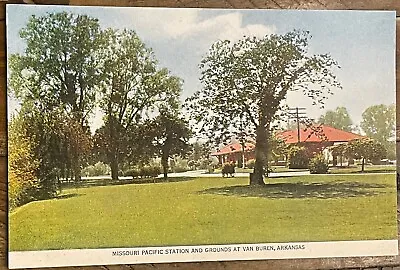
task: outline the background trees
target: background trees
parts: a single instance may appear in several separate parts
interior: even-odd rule
[[[333,127],[339,129],[351,132],[353,130],[352,125],[353,124],[348,112],[346,108],[344,107],[337,107],[336,109],[332,111],[332,110],[327,111],[324,115],[321,115],[318,121],[318,123],[328,125]]]
[[[386,155],[386,150],[382,144],[377,141],[368,138],[366,139],[360,139],[354,140],[348,143],[345,151],[347,155],[352,158],[361,159],[362,161],[362,167],[361,171],[364,172],[365,162],[367,160],[379,160]]]
[[[332,89],[341,87],[332,70],[339,66],[328,54],[314,55],[309,55],[307,51],[310,34],[305,31],[294,31],[283,35],[268,35],[261,39],[254,37],[247,37],[234,43],[227,41],[219,41],[213,44],[208,53],[203,59],[200,65],[203,88],[188,99],[188,106],[199,125],[199,131],[208,134],[213,133],[214,137],[220,137],[227,131],[238,128],[243,120],[253,131],[256,138],[256,159],[254,173],[250,180],[250,184],[264,184],[263,179],[269,146],[267,142],[272,128],[271,124],[275,119],[282,106],[288,91],[300,91],[311,98],[315,104],[323,105],[326,95],[332,93]]]
[[[181,93],[181,79],[171,75],[167,69],[159,67],[153,53],[144,44],[133,30],[101,29],[97,19],[84,15],[62,12],[30,17],[27,25],[21,30],[20,35],[27,45],[23,54],[11,54],[9,60],[10,73],[9,82],[11,93],[21,101],[21,108],[11,125],[19,125],[24,132],[25,139],[21,139],[17,129],[10,128],[11,148],[16,154],[11,164],[15,190],[27,190],[18,183],[26,182],[27,187],[34,186],[35,194],[27,199],[49,198],[55,195],[61,178],[80,181],[82,168],[89,163],[96,164],[99,160],[106,161],[110,166],[113,180],[117,180],[120,166],[131,162],[141,154],[142,156],[133,162],[142,161],[154,157],[155,148],[141,149],[142,127],[145,121],[155,118],[164,110],[169,109],[176,111],[179,107],[179,97]],[[92,136],[89,124],[89,119],[98,107],[104,112],[104,125]],[[18,160],[33,161],[30,167],[24,164]],[[20,149],[14,146],[18,143],[22,145]],[[15,201],[20,200],[17,195]]]
[[[368,107],[362,114],[362,120],[360,126],[367,136],[383,144],[387,151],[388,158],[392,159],[396,159],[395,148],[395,104],[389,105],[380,104]]]
[[[105,115],[104,128],[103,136],[107,143],[107,147],[103,148],[106,153],[107,161],[110,165],[112,178],[114,180],[118,180],[118,165],[124,162],[127,156],[128,145],[134,144],[134,140],[130,140],[126,133],[135,133],[134,129],[145,119],[151,114],[157,114],[161,108],[168,106],[177,106],[178,101],[181,90],[181,83],[179,79],[170,75],[167,69],[157,69],[156,61],[151,51],[142,42],[134,31],[130,30],[117,31],[109,29],[103,33],[105,46],[101,53],[104,62],[102,68],[102,72],[104,79],[101,88],[101,99],[100,106]]]
[[[51,13],[40,17],[32,16],[26,27],[21,30],[20,37],[26,41],[27,47],[23,55],[15,54],[10,56],[10,87],[16,97],[22,101],[22,107],[29,102],[34,107],[41,113],[49,115],[57,111],[61,119],[53,121],[58,122],[66,119],[75,126],[82,130],[88,129],[87,120],[94,107],[96,89],[100,81],[99,66],[99,59],[95,54],[100,45],[99,40],[101,31],[98,20],[84,15],[77,15],[64,12],[60,13]],[[70,144],[69,153],[70,161],[76,182],[80,180],[80,173],[83,156],[82,147],[75,147]],[[58,133],[62,132],[62,126],[58,126]],[[64,136],[73,135],[65,131]],[[76,139],[65,137],[71,141]]]

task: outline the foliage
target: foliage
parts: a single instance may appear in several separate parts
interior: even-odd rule
[[[396,123],[395,118],[396,110],[394,104],[388,105],[381,104],[368,107],[362,114],[362,120],[360,126],[367,136],[379,142],[384,145],[388,153],[393,157],[394,153],[393,143],[395,138],[395,127]]]
[[[170,170],[175,173],[184,172],[188,171],[190,168],[188,164],[188,161],[189,160],[178,157],[176,157],[170,160]]]
[[[291,147],[290,147],[288,152],[289,168],[292,169],[303,169],[308,168],[310,159],[311,157],[311,153],[309,153],[305,147],[301,146],[293,146]]]
[[[357,139],[352,141],[347,144],[347,148],[346,151],[347,155],[353,158],[358,159],[362,159],[362,171],[364,171],[364,167],[366,159],[367,160],[379,160],[386,155],[386,151],[384,146],[380,143],[374,140],[367,138],[363,139]]]
[[[161,172],[161,170],[159,166],[157,165],[143,165],[145,166],[134,167],[129,169],[124,172],[124,176],[130,176],[135,179],[136,178],[140,177],[141,178],[148,178],[153,177],[151,178],[158,177],[158,176]]]
[[[161,172],[161,171],[160,167],[156,166],[143,166],[139,168],[139,176],[142,178],[153,177],[158,177],[158,176]]]
[[[133,30],[127,30],[117,31],[109,29],[103,32],[103,40],[106,45],[100,54],[103,60],[102,71],[104,78],[101,90],[101,99],[100,106],[105,114],[105,121],[102,134],[106,145],[102,150],[107,161],[110,165],[113,179],[117,179],[118,165],[128,159],[132,160],[137,159],[137,151],[141,146],[139,137],[130,138],[129,134],[141,135],[137,133],[137,128],[148,115],[156,113],[167,108],[176,108],[181,90],[181,79],[170,75],[167,69],[157,69],[157,62],[152,52],[144,44]]]
[[[235,172],[235,165],[232,161],[232,163],[227,163],[223,165],[222,170],[222,176],[225,177],[225,176],[229,177],[229,176],[233,177]]]
[[[308,167],[309,169],[311,174],[325,174],[328,172],[329,166],[327,161],[323,155],[324,154],[320,153],[310,159]]]
[[[255,161],[255,159],[249,159],[246,163],[246,167],[250,169],[254,169]]]
[[[60,115],[59,119],[55,118],[59,123],[61,118],[70,120],[74,126],[80,125],[77,132],[62,131],[62,126],[58,126],[57,135],[64,134],[58,138],[66,140],[60,142],[66,145],[64,150],[69,152],[66,155],[74,173],[75,180],[80,180],[80,173],[82,158],[86,150],[78,139],[83,137],[79,129],[85,130],[89,116],[93,109],[97,88],[102,80],[99,71],[100,59],[96,53],[99,49],[101,32],[98,20],[85,15],[76,15],[64,12],[61,13],[48,13],[43,16],[31,16],[26,26],[20,32],[20,37],[26,41],[27,46],[23,54],[12,54],[9,59],[10,75],[9,82],[10,88],[14,95],[22,101],[22,106],[26,106],[26,103],[32,103],[40,113],[47,114],[57,111]],[[48,123],[50,127],[56,125],[57,123]],[[70,122],[63,127],[70,127]],[[57,172],[47,172],[55,175]],[[42,136],[51,136],[46,133]]]
[[[318,121],[318,123],[328,125],[335,128],[346,131],[351,132],[352,130],[352,121],[346,108],[344,107],[338,107],[334,110],[330,110],[328,111],[323,115],[321,115]]]
[[[202,142],[196,141],[190,145],[190,150],[188,154],[188,157],[189,161],[188,165],[192,170],[201,169],[206,169],[209,167],[210,163],[209,156],[211,151],[209,146],[207,142]]]
[[[25,137],[25,133],[21,128],[19,119],[14,118],[9,125],[8,132],[8,149],[9,153],[8,158],[8,196],[10,209],[12,209],[19,205],[35,199],[34,189],[36,189],[38,185],[38,180],[36,176],[36,171],[38,168],[38,160],[35,159],[32,142],[27,138]]]
[[[328,54],[314,55],[309,55],[307,50],[310,37],[309,32],[296,30],[282,35],[271,34],[259,39],[255,37],[246,37],[233,43],[227,40],[214,43],[200,65],[203,88],[187,100],[187,107],[191,112],[193,120],[197,122],[197,131],[219,143],[230,135],[232,130],[241,131],[241,123],[245,123],[246,127],[256,137],[256,156],[254,181],[249,184],[263,184],[264,167],[268,164],[266,155],[270,147],[267,141],[272,128],[272,122],[277,119],[285,101],[288,91],[298,91],[311,98],[315,104],[323,105],[327,95],[332,93],[332,89],[341,87],[332,71],[338,65]]]
[[[153,149],[154,153],[161,158],[161,164],[163,168],[164,176],[166,179],[169,168],[168,160],[173,156],[183,156],[190,151],[190,146],[188,141],[192,131],[188,127],[188,123],[177,115],[163,110],[156,118],[146,124],[144,134],[144,140],[150,142],[149,147]],[[186,163],[184,170],[188,170],[188,166]]]
[[[270,136],[270,140],[269,141],[271,150],[269,154],[272,160],[276,161],[283,160],[288,154],[288,147],[283,139],[279,138],[276,136]]]
[[[110,172],[110,167],[102,162],[100,162],[100,161],[93,165],[90,165],[86,167],[82,170],[82,174],[86,176],[101,176],[108,175]]]
[[[347,151],[347,144],[343,143],[344,144],[340,144],[334,145],[329,148],[332,154],[332,155],[337,156],[348,156]]]

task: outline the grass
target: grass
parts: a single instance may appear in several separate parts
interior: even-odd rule
[[[248,187],[246,178],[186,178],[185,181],[176,182],[135,184],[104,186],[93,186],[65,190],[58,199],[33,202],[16,209],[10,216],[10,251],[61,249],[150,246],[271,242],[362,240],[371,239],[396,239],[396,200],[395,179],[394,175],[361,175],[347,176],[335,175],[290,177],[269,179],[269,184],[263,187]]]
[[[388,173],[395,172],[396,170],[396,166],[394,165],[365,165],[365,172],[372,173]],[[361,165],[354,165],[350,166],[336,167],[332,167],[329,169],[329,173],[338,174],[340,174],[345,173],[343,174],[352,173],[361,173]],[[299,171],[307,171],[307,169],[289,169],[288,167],[280,166],[272,166],[271,168],[274,173],[294,172]],[[253,169],[252,169],[235,168],[235,172],[238,173],[249,173],[253,172]],[[214,172],[220,174],[221,170],[219,169]]]
[[[394,165],[365,165],[364,171],[368,173],[381,173],[396,172],[396,166]],[[352,165],[354,166],[344,167],[333,167],[329,169],[329,173],[337,174],[342,173],[361,173],[361,165]]]
[[[307,171],[307,169],[289,169],[288,167],[282,166],[271,166],[272,172],[290,172],[303,171]],[[235,172],[238,173],[249,173],[253,172],[253,169],[245,168],[235,168]],[[221,169],[217,169],[213,172],[216,174],[221,174]]]

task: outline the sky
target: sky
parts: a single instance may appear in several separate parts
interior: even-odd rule
[[[85,14],[99,19],[100,25],[104,28],[122,29],[126,28],[135,30],[144,43],[154,51],[160,67],[167,67],[173,75],[178,76],[184,80],[182,100],[203,87],[199,80],[200,72],[197,66],[214,41],[227,39],[235,41],[245,36],[253,36],[262,37],[272,33],[283,34],[294,29],[308,30],[312,36],[309,46],[309,52],[313,54],[328,53],[338,62],[341,68],[335,72],[344,89],[335,91],[327,101],[324,109],[312,105],[312,101],[300,93],[289,92],[287,102],[290,107],[305,107],[308,117],[317,119],[328,110],[333,110],[340,105],[346,107],[355,125],[359,125],[363,111],[370,106],[380,104],[395,104],[395,13],[388,11],[326,11],[280,10],[191,9],[153,8],[117,8],[22,5],[7,5],[7,45],[8,55],[15,53],[24,53],[25,43],[19,36],[19,32],[27,23],[31,15],[43,16],[48,12],[68,11],[78,14]],[[18,101],[9,97],[9,116],[18,109]],[[101,126],[101,113],[96,113],[92,120],[92,127]]]

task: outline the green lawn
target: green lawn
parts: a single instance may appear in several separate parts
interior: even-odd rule
[[[365,172],[372,173],[376,173],[395,172],[396,170],[396,166],[394,165],[366,165],[364,169]],[[352,165],[354,166],[344,167],[333,167],[329,169],[329,173],[337,174],[340,173],[361,173],[361,165]]]
[[[270,169],[272,169],[272,172],[277,172],[275,173],[282,172],[291,172],[302,171],[306,171],[309,169],[289,169],[288,167],[282,166],[271,166]],[[249,173],[253,172],[253,169],[243,168],[235,168],[235,172],[238,173]],[[216,174],[221,174],[221,169],[217,169],[213,172]]]
[[[149,184],[135,184],[89,187],[65,190],[59,199],[33,202],[16,209],[10,216],[10,251],[27,250],[150,246],[271,242],[349,240],[380,239],[397,239],[396,220],[396,195],[394,175],[359,175],[349,176],[329,175],[321,176],[315,175],[298,177],[273,178],[266,187],[251,188],[247,186],[248,178],[198,178],[185,181]]]

